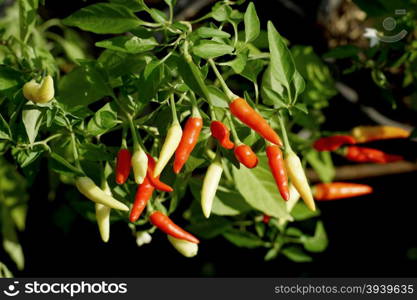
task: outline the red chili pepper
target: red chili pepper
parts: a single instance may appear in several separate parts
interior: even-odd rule
[[[173,188],[166,184],[162,182],[159,178],[161,176],[154,177],[153,175],[156,163],[154,159],[151,155],[147,154],[148,160],[148,164],[147,175],[148,179],[154,188],[160,191],[168,192],[172,192]]]
[[[117,155],[116,166],[116,170],[115,175],[117,184],[124,184],[127,180],[129,176],[131,168],[131,155],[128,149],[120,149]]]
[[[318,184],[313,187],[313,191],[314,196],[317,201],[326,201],[347,198],[355,197],[364,195],[369,194],[373,192],[373,188],[370,186],[362,184],[351,183],[337,182],[331,183],[324,183]]]
[[[262,222],[265,224],[268,224],[270,221],[271,217],[269,215],[263,214]]]
[[[323,137],[319,139],[314,142],[313,147],[318,151],[334,151],[338,149],[343,145],[348,144],[356,144],[356,140],[352,136],[346,135],[333,135],[335,136]]]
[[[278,145],[268,145],[266,148],[266,152],[268,159],[269,166],[281,195],[286,202],[289,198],[289,189],[287,173],[285,167],[284,161],[283,154]]]
[[[229,104],[230,112],[243,123],[249,127],[260,135],[267,140],[279,146],[282,146],[282,142],[280,138],[277,133],[273,130],[265,119],[247,103],[247,101],[242,98],[237,98]]]
[[[348,146],[346,152],[345,157],[349,160],[356,162],[361,162],[382,163],[386,163],[398,161],[403,160],[403,157],[399,155],[392,155],[376,149],[370,148],[361,147],[353,146]]]
[[[188,119],[184,127],[183,134],[179,145],[175,153],[175,158],[173,168],[174,173],[178,174],[188,159],[195,146],[197,143],[201,130],[203,126],[203,122],[201,116],[197,115],[198,116],[193,116]]]
[[[253,168],[257,166],[258,162],[258,158],[249,145],[242,144],[235,147],[234,152],[235,156],[237,160],[248,168]]]
[[[230,139],[230,133],[229,129],[226,125],[219,121],[212,121],[210,125],[210,128],[212,136],[216,139],[217,139],[221,146],[226,149],[233,149],[235,145]]]
[[[154,187],[151,183],[148,176],[146,176],[142,184],[138,185],[138,187],[135,195],[135,199],[131,210],[129,220],[130,218],[130,222],[136,222],[142,213],[151,197],[155,188]]]
[[[151,223],[167,234],[172,236],[175,238],[189,241],[190,242],[198,244],[199,240],[191,234],[181,228],[173,222],[170,218],[159,211],[155,211],[157,212],[152,213],[150,217],[150,219]]]

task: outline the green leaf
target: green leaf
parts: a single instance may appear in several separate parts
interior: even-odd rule
[[[300,73],[296,70],[294,74],[293,82],[292,82],[294,86],[295,90],[296,98],[304,92],[305,88],[306,87],[305,82],[303,78]]]
[[[245,199],[247,203],[256,209],[268,215],[278,218],[288,218],[289,214],[284,201],[281,197],[277,189],[276,184],[270,172],[266,157],[265,155],[259,155],[259,162],[257,167],[253,169],[243,168],[238,169],[234,167],[233,170],[233,174],[237,190],[240,192]]]
[[[160,64],[159,61],[153,61],[146,66],[143,72],[138,85],[138,92],[139,90],[138,96],[139,100],[143,103],[149,102],[156,94],[164,77],[164,64]]]
[[[292,211],[291,210],[291,214],[294,218],[294,220],[299,221],[301,221],[315,217],[320,215],[320,211],[318,210],[314,211],[314,212],[309,209],[303,202],[299,201],[294,207]]]
[[[322,182],[331,182],[333,179],[335,175],[335,171],[331,157],[331,156],[330,152],[320,152],[313,150],[311,150],[305,155],[304,156],[309,164],[310,164],[317,173],[319,177]]]
[[[31,31],[31,30],[34,26],[38,16],[37,9],[38,9],[39,1],[37,0],[22,0],[18,2],[19,4],[19,15],[20,35],[20,39],[22,43],[26,43]]]
[[[269,48],[271,56],[271,59],[270,63],[272,75],[277,81],[283,85],[288,89],[293,79],[295,71],[295,65],[291,54],[284,40],[277,31],[271,21],[269,21],[267,26],[268,28],[268,34]]]
[[[303,262],[310,262],[313,260],[312,257],[303,252],[299,247],[295,246],[291,246],[291,247],[284,248],[281,252],[281,253],[292,261],[300,263]]]
[[[232,222],[223,217],[213,215],[208,219],[199,219],[198,222],[194,223],[187,227],[187,230],[201,237],[206,239],[210,239],[215,237],[221,234],[225,231],[232,226]]]
[[[133,12],[123,5],[108,3],[98,3],[83,8],[63,20],[64,25],[75,26],[83,30],[101,34],[114,34],[123,33],[141,25],[141,21],[135,16]]]
[[[16,161],[20,166],[22,168],[24,168],[35,161],[45,150],[41,145],[38,145],[34,147],[29,149],[14,149],[12,152],[15,157]]]
[[[112,90],[110,90],[103,75],[103,71],[99,69],[93,64],[86,64],[74,69],[73,71],[62,77],[59,83],[59,91],[57,98],[59,102],[70,108],[78,105],[87,106],[92,103],[97,101],[106,96],[112,95]]]
[[[265,261],[269,261],[275,259],[279,253],[281,249],[280,245],[274,245],[274,247],[270,248],[265,255],[264,258]]]
[[[265,62],[261,60],[248,60],[245,65],[244,69],[240,74],[244,77],[253,82],[257,82],[257,78],[258,76],[264,68],[265,64]]]
[[[222,22],[227,20],[228,19],[231,12],[231,8],[223,3],[220,2],[215,4],[212,8],[211,14],[214,19],[219,22]]]
[[[15,263],[18,269],[23,270],[25,262],[23,253],[22,248],[19,242],[15,226],[12,219],[8,208],[2,206],[2,227],[3,247],[4,249]]]
[[[209,86],[207,87],[209,92],[212,105],[216,107],[225,108],[229,107],[228,101],[229,103],[229,101],[227,97],[222,90],[214,86]]]
[[[289,227],[288,229],[287,227],[286,233],[285,231],[286,235],[297,237],[300,237],[304,235],[302,231],[300,229],[293,227]]]
[[[185,58],[181,56],[181,57],[177,59],[178,70],[182,78],[188,87],[194,92],[207,101],[210,101],[210,93],[205,82],[205,78],[202,73],[200,68],[193,62],[187,62]]]
[[[252,1],[248,6],[246,11],[244,15],[245,33],[245,42],[247,43],[252,41],[256,39],[258,36],[260,32],[260,22],[256,12],[255,6]]]
[[[238,247],[251,248],[255,248],[264,246],[265,243],[257,236],[249,232],[232,229],[229,230],[223,233],[223,237],[225,237],[228,241],[232,243]]]
[[[115,158],[114,157],[111,153],[107,151],[107,147],[103,144],[98,144],[98,145],[90,143],[84,143],[80,145],[79,151],[82,158],[91,161],[111,161]]]
[[[105,70],[106,70],[109,77],[114,78],[127,74],[132,73],[138,73],[142,72],[145,67],[152,59],[151,57],[144,55],[135,55],[122,52],[109,50],[104,50],[98,59],[98,63],[102,65]]]
[[[327,248],[328,244],[328,240],[327,235],[322,222],[318,221],[316,224],[315,233],[313,237],[305,237],[301,239],[305,249],[311,252],[322,252]]]
[[[106,104],[95,113],[93,117],[88,123],[87,127],[87,131],[89,134],[94,136],[103,134],[117,125],[117,108],[116,103],[112,102]]]
[[[239,74],[240,73],[244,71],[248,57],[249,50],[248,52],[247,48],[246,50],[242,51],[237,54],[236,58],[228,62],[220,63],[220,65],[226,65],[231,67],[235,73]]]
[[[37,135],[43,119],[43,113],[39,106],[34,105],[30,104],[26,104],[22,112],[22,119],[30,144],[33,144],[36,139]],[[30,103],[32,102],[27,102]]]
[[[148,11],[149,12],[151,16],[154,21],[160,24],[164,24],[167,20],[165,13],[157,9],[153,8]]]
[[[0,113],[0,139],[12,140],[11,139],[11,132],[10,128],[8,124],[4,119]]]
[[[28,185],[27,178],[23,176],[17,171],[16,166],[9,163],[3,158],[0,158],[0,207],[4,208],[9,210],[10,216],[17,229],[21,231],[25,229],[28,196],[27,189]]]
[[[145,52],[151,50],[157,46],[158,44],[154,38],[144,39],[134,36],[129,37],[127,36],[120,36],[94,43],[98,47],[106,48],[111,50],[123,52],[132,54],[136,54]]]
[[[268,105],[272,105],[276,108],[286,108],[287,106],[282,97],[276,92],[270,88],[266,86],[264,86],[262,92],[263,90],[263,102]]]
[[[8,67],[9,66],[0,65],[0,95],[10,97],[19,89],[21,84],[22,84],[21,77],[21,73],[12,68]]]
[[[309,107],[312,107],[316,109],[320,109],[327,106],[330,98],[334,96],[337,92],[335,88],[333,79],[330,71],[326,64],[315,54],[312,47],[300,46],[293,46],[291,50],[297,70],[305,80],[305,82],[301,82],[301,84],[297,84],[297,74],[294,74],[294,84],[296,89],[297,95],[300,95],[303,89],[305,89],[301,96],[301,100]],[[297,85],[301,86],[297,89]]]
[[[110,2],[121,5],[128,8],[133,11],[136,12],[142,11],[144,9],[144,5],[142,0],[110,0]]]
[[[203,26],[194,31],[193,34],[194,34],[201,38],[230,38],[231,35],[228,33],[219,29],[209,27],[205,27]]]
[[[74,176],[72,175],[81,176],[85,176],[85,174],[71,164],[64,158],[56,153],[52,152],[49,156],[53,159],[51,160],[50,161],[50,166],[52,170],[60,174],[62,174],[68,176]]]
[[[192,52],[196,55],[205,59],[215,58],[221,56],[232,53],[234,49],[233,47],[225,44],[212,41],[202,41],[201,43],[196,46],[192,47]]]
[[[262,80],[261,92],[263,103],[267,105],[275,106],[279,107],[283,106],[286,107],[290,99],[287,99],[283,85],[275,79],[272,74],[272,67],[273,66],[269,65],[263,75]]]

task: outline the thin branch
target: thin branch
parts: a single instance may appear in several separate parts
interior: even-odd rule
[[[352,165],[337,167],[335,176],[334,181],[349,180],[354,180],[366,178],[400,174],[406,173],[413,172],[417,171],[417,163],[403,161],[399,162],[384,164],[368,164]],[[311,182],[318,182],[320,181],[319,177],[316,172],[312,169],[308,169],[306,172],[307,176]]]

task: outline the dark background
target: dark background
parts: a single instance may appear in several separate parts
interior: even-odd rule
[[[250,250],[236,247],[221,237],[201,243],[198,256],[191,259],[184,258],[171,248],[163,234],[155,233],[151,244],[138,248],[128,227],[122,222],[112,224],[109,244],[101,242],[96,225],[86,220],[69,206],[66,199],[58,194],[56,201],[48,202],[48,174],[45,162],[42,162],[39,175],[30,191],[31,199],[28,213],[27,230],[19,236],[25,253],[26,266],[24,271],[13,273],[19,277],[45,277],[62,276],[68,277],[109,276],[113,277],[138,276],[146,277],[171,276],[335,276],[345,277],[352,276],[417,276],[417,220],[416,173],[381,177],[360,181],[375,187],[375,193],[370,196],[318,204],[330,241],[328,249],[323,254],[314,254],[312,263],[294,263],[281,256],[270,262],[262,261],[266,249]],[[319,55],[327,51],[327,45],[322,26],[317,25],[317,14],[320,1],[280,1],[276,0],[262,1],[254,1],[262,24],[266,26],[266,20],[272,20],[282,35],[289,39],[292,44],[312,45]],[[354,88],[359,94],[361,103],[375,107],[394,119],[406,122],[412,117],[401,106],[393,113],[389,104],[379,98],[380,91],[373,83],[369,74],[365,71],[337,78]],[[325,109],[326,121],[322,129],[331,130],[347,130],[358,124],[373,124],[359,108],[339,95],[330,101],[330,106]],[[64,17],[92,1],[47,1],[42,13],[45,18]],[[391,141],[378,144],[394,153],[403,154],[415,160],[417,149],[414,144],[397,141]],[[70,210],[70,215],[74,217],[72,225],[68,231],[57,225],[57,218],[62,217],[61,210]],[[14,265],[11,261],[2,258],[7,265]],[[5,253],[0,253],[0,257],[6,257]],[[191,201],[191,197],[183,202]],[[94,35],[87,38],[95,39]]]

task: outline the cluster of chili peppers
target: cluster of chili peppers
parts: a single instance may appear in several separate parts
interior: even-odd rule
[[[356,145],[379,140],[408,138],[409,132],[401,128],[389,126],[357,126],[351,130],[349,134],[343,135],[336,135],[320,138],[314,142],[313,147],[318,151],[334,151],[342,155],[347,159],[354,162],[363,163],[378,163],[382,164],[392,162],[404,160],[403,156],[397,155],[389,154],[377,149],[370,148]],[[331,183],[324,183],[318,184],[313,187],[313,194],[316,201],[328,201],[365,195],[373,192],[372,187],[364,184],[341,182],[335,182]]]
[[[258,164],[258,158],[250,146],[241,142],[234,126],[232,116],[264,138],[266,145],[265,149],[269,166],[279,192],[284,200],[290,200],[290,192],[289,179],[292,184],[292,192],[300,196],[308,208],[314,211],[316,209],[314,199],[318,201],[326,201],[369,194],[373,189],[366,185],[339,182],[318,184],[311,189],[299,157],[292,150],[288,140],[282,115],[279,117],[284,142],[266,120],[244,99],[233,94],[225,84],[213,61],[208,60],[230,101],[229,108],[225,113],[230,128],[213,114],[210,126],[211,136],[218,141],[218,145],[228,150],[233,150],[237,160],[247,168],[255,168]],[[184,167],[198,141],[203,125],[203,121],[193,95],[191,116],[187,119],[183,129],[178,121],[173,94],[170,99],[172,120],[157,160],[152,156],[144,151],[135,127],[131,119],[129,120],[133,141],[133,155],[128,151],[125,138],[117,155],[115,178],[117,184],[125,184],[133,167],[134,181],[138,184],[133,205],[130,210],[130,222],[137,222],[151,199],[155,189],[164,192],[172,192],[173,188],[161,181],[159,176],[173,156],[173,172],[178,175]],[[353,129],[349,135],[338,135],[321,138],[314,143],[314,148],[319,151],[336,151],[344,154],[347,159],[358,162],[370,162],[383,163],[400,160],[401,156],[387,154],[379,150],[362,147],[355,144],[381,139],[404,137],[408,136],[404,131],[385,126],[380,128],[361,126]],[[97,203],[96,210],[97,216],[101,218],[100,232],[104,241],[108,239],[108,221],[111,208],[127,211],[129,208],[95,185],[89,177],[78,177],[75,184],[82,194]],[[168,216],[152,207],[148,207],[150,222],[168,235],[168,239],[177,250],[189,258],[198,252],[198,239],[175,224]],[[201,204],[204,217],[209,217],[223,171],[221,152],[217,151],[208,168],[201,188]],[[186,60],[192,72],[199,72],[191,59]],[[268,223],[271,217],[264,215],[263,222]],[[210,96],[206,93],[206,99],[210,104]],[[102,210],[104,205],[109,210]]]
[[[128,179],[132,167],[135,182],[138,184],[133,205],[130,210],[129,220],[136,223],[149,203],[155,189],[165,192],[173,192],[173,188],[159,180],[159,176],[172,157],[174,157],[173,170],[176,174],[180,173],[190,156],[198,141],[203,125],[203,121],[194,98],[192,112],[183,129],[178,121],[173,94],[170,99],[172,114],[172,123],[168,129],[166,137],[157,160],[144,151],[135,127],[131,119],[129,121],[133,142],[133,155],[129,151],[126,145],[125,136],[117,156],[115,177],[117,184],[124,184]],[[295,188],[310,209],[315,211],[315,206],[312,193],[299,158],[291,149],[282,121],[282,130],[285,137],[285,147],[278,135],[261,114],[251,107],[246,100],[237,96],[230,92],[223,82],[226,94],[230,96],[229,110],[225,114],[229,122],[231,130],[213,114],[210,126],[212,137],[218,141],[219,146],[229,150],[233,149],[236,159],[247,168],[255,168],[258,164],[258,158],[250,146],[241,142],[234,126],[232,116],[264,138],[266,143],[266,151],[270,168],[277,185],[278,189],[284,200],[289,200],[289,192],[288,177],[290,178]],[[196,255],[198,239],[178,226],[166,215],[149,207],[149,218],[151,223],[169,236],[169,240],[177,250],[187,256]],[[211,212],[213,201],[221,179],[223,168],[220,151],[218,151],[209,166],[203,181],[201,193],[201,205],[204,216],[208,218]],[[97,198],[90,193],[92,181],[84,188],[77,184],[82,193],[92,200],[112,208],[125,210],[129,209],[125,205],[103,192]],[[214,64],[212,65],[217,77],[222,79]],[[199,69],[194,67],[189,68],[195,72]],[[230,138],[231,132],[233,136],[233,142]],[[192,60],[186,63],[193,65]],[[104,198],[98,201],[100,197]]]
[[[194,148],[197,143],[203,124],[202,119],[197,107],[193,107],[192,115],[186,122],[183,131],[177,118],[174,101],[171,98],[171,104],[173,119],[157,161],[148,153],[137,155],[141,157],[135,160],[125,145],[125,140],[122,144],[122,148],[118,151],[115,175],[117,184],[124,184],[127,180],[132,166],[135,174],[135,180],[138,184],[133,204],[130,210],[129,218],[130,222],[136,222],[142,214],[152,196],[155,189],[164,192],[172,192],[173,188],[160,180],[160,174],[171,158],[175,154],[173,169],[177,175],[185,164]],[[168,216],[159,211],[154,211],[151,209],[149,218],[151,223],[169,236],[170,243],[180,252],[187,257],[191,257],[197,254],[199,240],[191,234],[187,232],[174,223]],[[144,152],[138,142],[138,138],[134,126],[131,126],[135,152],[137,153]],[[142,164],[136,167],[137,172],[135,172],[135,165]],[[136,180],[137,176],[142,179]],[[146,175],[142,174],[146,170]],[[146,167],[142,166],[146,163]]]
[[[405,159],[402,156],[398,155],[389,154],[377,149],[360,146],[355,145],[373,141],[391,139],[408,138],[409,132],[401,128],[390,126],[357,126],[351,130],[350,134],[342,135],[335,135],[327,137],[322,137],[314,142],[313,147],[318,151],[335,151],[343,156],[350,161],[362,163],[386,163],[398,161]]]

